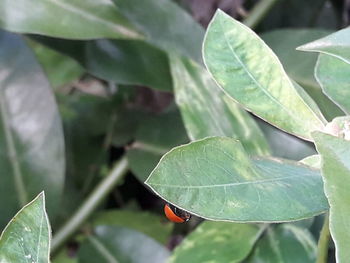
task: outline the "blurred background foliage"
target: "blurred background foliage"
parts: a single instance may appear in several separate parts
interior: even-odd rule
[[[47,191],[49,213],[54,235],[92,192],[96,185],[108,175],[114,163],[125,155],[129,165],[128,172],[121,178],[75,235],[54,254],[53,262],[112,262],[105,257],[106,250],[120,262],[163,262],[177,246],[170,262],[204,262],[185,246],[206,238],[209,242],[213,236],[224,238],[228,230],[241,235],[247,234],[252,241],[261,230],[255,226],[243,226],[237,230],[236,224],[207,223],[194,230],[201,219],[195,218],[185,225],[174,225],[166,220],[161,212],[164,202],[149,191],[143,183],[163,154],[174,147],[205,136],[224,135],[209,129],[213,124],[208,120],[190,127],[197,114],[187,110],[197,104],[202,111],[206,106],[195,97],[179,97],[180,89],[187,85],[207,87],[212,84],[200,74],[202,65],[201,46],[205,30],[216,9],[220,8],[235,18],[247,22],[266,0],[152,0],[76,1],[71,7],[65,0],[55,6],[56,1],[40,1],[43,5],[26,1],[4,1],[0,2],[0,27],[6,30],[24,34],[20,35],[4,31],[0,32],[0,102],[1,106],[0,157],[0,230],[23,204],[43,189]],[[290,77],[299,83],[319,105],[327,119],[342,115],[342,111],[323,94],[313,75],[316,55],[294,51],[296,47],[328,34],[349,24],[350,2],[346,0],[275,0],[259,18],[249,22],[278,56]],[[271,226],[257,245],[260,249],[251,254],[247,262],[273,262],[274,256],[262,251],[280,250],[283,257],[291,259],[282,262],[312,262],[322,219],[318,218],[288,225]],[[245,116],[254,128],[248,140],[259,137],[267,142],[262,151],[283,158],[298,160],[316,153],[312,144],[293,137],[244,112]],[[175,52],[192,61],[194,66],[185,63],[181,75],[176,75],[178,68],[170,58]],[[239,262],[248,256],[250,250],[244,250],[245,243],[231,235],[226,242],[241,242],[239,246],[241,253],[233,262]],[[228,248],[223,247],[215,262],[228,262]],[[222,114],[222,121],[229,119],[222,105],[212,104],[213,108]],[[216,244],[197,244],[203,251]],[[199,125],[207,125],[202,133],[193,131]],[[277,238],[279,247],[273,248],[271,236]],[[22,174],[24,179],[18,185],[12,182]],[[295,254],[287,252],[290,247],[295,247]],[[298,256],[306,258],[310,261],[298,261]],[[209,233],[204,238],[202,231]],[[243,131],[239,138],[246,136]]]

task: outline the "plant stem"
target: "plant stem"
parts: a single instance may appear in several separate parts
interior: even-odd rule
[[[328,261],[328,246],[330,237],[329,222],[329,217],[328,212],[325,216],[323,225],[318,242],[317,259],[316,263],[327,263]]]
[[[271,8],[272,8],[274,4],[275,4],[280,0],[260,0],[253,8],[250,12],[247,18],[243,20],[243,23],[247,26],[251,28],[255,28],[259,23],[266,15]]]
[[[62,246],[64,242],[70,238],[79,228],[92,213],[101,202],[111,191],[119,180],[121,178],[125,175],[128,169],[128,164],[127,160],[124,155],[115,165],[109,174],[101,181],[87,198],[76,212],[66,223],[54,236],[52,240],[51,247],[51,253],[55,252],[58,248]]]

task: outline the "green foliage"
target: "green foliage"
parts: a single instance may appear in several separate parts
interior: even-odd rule
[[[294,163],[276,159],[256,159],[250,160],[239,142],[228,138],[213,137],[175,148],[164,156],[145,183],[151,187],[155,192],[171,203],[201,217],[214,220],[253,222],[272,222],[298,220],[324,212],[328,209],[327,201],[323,193],[323,185],[319,172]]]
[[[0,241],[0,262],[7,263],[11,263],[15,262],[22,263],[32,262],[41,263],[48,263],[49,261],[50,242],[51,236],[51,230],[48,218],[45,209],[45,197],[44,193],[40,193],[36,198],[21,209],[8,224],[1,234]]]
[[[0,72],[1,76],[0,81],[0,167],[1,171],[0,182],[0,228],[4,227],[16,211],[27,203],[43,190],[47,190],[48,207],[49,213],[53,215],[57,212],[58,205],[62,194],[64,178],[64,168],[65,164],[63,134],[60,119],[55,100],[47,80],[30,49],[26,46],[21,37],[11,33],[0,31]]]
[[[322,28],[335,28],[347,14],[338,6],[338,1],[263,0],[255,1],[245,0],[243,6],[236,6],[229,11],[234,18],[220,10],[216,12],[206,31],[197,21],[201,19],[210,0],[201,2],[199,14],[194,0],[190,7],[185,0],[74,0],[35,0],[0,1],[0,29],[0,49],[0,229],[5,227],[0,240],[0,262],[62,263],[91,262],[218,262],[309,262],[326,263],[328,258],[334,257],[337,263],[347,262],[350,257],[348,246],[350,238],[348,227],[349,210],[350,142],[350,94],[349,90],[350,28],[334,32]],[[182,225],[171,224],[161,215],[166,201],[192,214],[192,220]],[[47,207],[54,234],[51,242],[51,230],[45,208],[44,189],[47,197]],[[281,27],[269,33],[263,30]]]

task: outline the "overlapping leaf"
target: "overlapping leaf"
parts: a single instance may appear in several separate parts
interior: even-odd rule
[[[63,38],[78,39],[115,38],[139,39],[143,37],[128,21],[115,6],[111,0],[77,0],[73,1],[67,0],[36,0],[34,4],[28,0],[8,1],[0,1],[0,27],[7,30],[20,33],[29,33]]]
[[[328,204],[323,192],[323,185],[319,171],[293,162],[276,159],[256,159],[250,160],[239,142],[230,138],[212,137],[175,148],[163,157],[146,182],[156,193],[166,200],[196,215],[213,220],[237,221],[242,222],[269,222],[299,220],[325,212],[328,208]]]
[[[207,71],[193,61],[173,55],[171,58],[171,71],[173,78],[176,100],[181,111],[188,134],[192,140],[201,139],[210,136],[225,136],[235,138],[240,140],[247,151],[252,155],[264,155],[269,154],[269,147],[262,132],[253,119],[247,112],[242,109],[228,96],[223,92],[211,78]]]
[[[247,257],[264,228],[262,226],[251,224],[237,224],[222,222],[215,222],[205,221],[192,232],[175,250],[170,258],[169,263],[177,263],[188,262],[195,263],[210,262],[214,263],[229,262],[231,263],[240,262]]]
[[[342,60],[338,58],[323,54],[320,54],[318,60],[315,70],[315,76],[317,80],[321,86],[324,93],[345,112],[350,115],[350,65]]]
[[[30,50],[25,45],[19,36],[9,33],[0,32],[0,118],[0,167],[1,171],[0,182],[0,228],[5,225],[17,210],[27,203],[41,191],[47,190],[48,210],[52,216],[55,212],[61,196],[64,179],[64,171],[65,163],[63,133],[56,103],[48,82]]]
[[[310,133],[314,130],[319,130],[324,127],[325,121],[300,95],[287,75],[278,59],[270,49],[255,33],[245,26],[222,12],[218,11],[214,17],[207,31],[203,48],[205,64],[219,85],[233,98],[250,111],[267,121],[281,129],[305,139],[312,140]]]
[[[338,58],[349,64],[350,64],[350,28],[345,28],[325,37],[298,47],[298,50],[316,52],[327,54]]]
[[[4,230],[0,238],[0,262],[5,263],[26,263],[30,262],[41,263],[49,263],[49,254],[50,248],[51,230],[48,218],[45,209],[45,198],[44,193],[42,193],[19,211],[9,223]]]
[[[314,239],[308,230],[289,224],[281,224],[274,228],[271,227],[267,229],[263,238],[258,241],[251,257],[247,261],[247,263],[268,263],[272,262],[287,263],[294,263],[298,262],[309,263],[314,263],[316,259],[316,244]]]
[[[349,220],[350,214],[350,195],[349,191],[350,183],[350,142],[343,139],[319,132],[315,132],[313,136],[315,140],[316,146],[322,158],[322,174],[324,182],[325,193],[328,199],[330,207],[330,229],[336,248],[336,258],[338,263],[344,263],[348,261],[350,257],[350,253],[348,245],[350,238]]]

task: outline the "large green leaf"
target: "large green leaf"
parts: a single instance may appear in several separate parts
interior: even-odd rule
[[[64,54],[71,56],[77,61],[91,74],[102,79],[120,84],[131,85],[142,85],[149,86],[156,89],[169,91],[172,89],[172,85],[168,59],[166,53],[155,47],[143,41],[127,40],[110,40],[82,41],[57,39],[35,36],[33,39]]]
[[[314,239],[308,230],[289,224],[281,224],[274,228],[271,227],[267,229],[263,238],[258,241],[251,257],[247,261],[247,263],[270,263],[274,262],[283,263],[314,263],[316,259],[316,244]]]
[[[114,5],[111,0],[36,0],[34,4],[26,0],[10,1],[5,0],[0,2],[0,27],[7,30],[20,33],[29,33],[52,36],[61,38],[80,39],[113,38],[144,38],[127,20]]]
[[[208,28],[203,47],[204,59],[207,67],[219,85],[233,98],[247,109],[263,119],[283,130],[296,135],[307,140],[312,140],[310,133],[314,130],[319,130],[323,128],[326,121],[305,102],[288,77],[278,59],[268,46],[250,29],[219,10],[214,17]]]
[[[315,132],[313,135],[317,149],[321,155],[322,159],[322,174],[324,182],[325,193],[328,199],[330,207],[330,229],[336,248],[337,263],[348,262],[350,255],[349,245],[350,235],[349,221],[350,215],[350,194],[349,190],[350,186],[350,142],[343,139],[319,132]]]
[[[64,168],[65,164],[64,153],[64,145],[62,127],[55,100],[48,82],[30,50],[24,43],[19,36],[10,33],[0,32],[0,165],[1,172],[0,181],[0,228],[4,226],[18,209],[27,203],[41,191],[46,190],[48,199],[48,208],[50,215],[54,214],[61,197],[64,178]]]
[[[113,0],[122,13],[131,21],[138,30],[146,35],[147,41],[167,51],[176,51],[199,62],[202,61],[200,50],[204,35],[204,30],[192,17],[171,0],[145,0],[141,1],[137,0]]]
[[[171,57],[171,71],[173,78],[176,100],[182,114],[188,135],[192,140],[201,139],[210,136],[223,136],[232,137],[240,140],[247,151],[253,155],[265,155],[269,154],[269,147],[262,132],[253,119],[246,111],[242,109],[228,96],[223,92],[211,78],[208,72],[203,68],[191,60],[173,55]]]
[[[215,222],[205,221],[190,234],[186,238],[175,250],[170,258],[169,263],[181,263],[185,262],[198,263],[208,262],[215,263],[229,262],[231,263],[240,262],[247,257],[261,233],[263,228],[260,226],[252,224],[236,224],[224,222]]]
[[[281,61],[288,75],[303,87],[317,103],[325,116],[330,120],[337,116],[340,116],[344,113],[325,95],[324,95],[314,76],[314,69],[317,59],[317,54],[307,53],[296,51],[295,48],[306,42],[314,40],[330,33],[328,30],[310,29],[282,29],[268,32],[261,35],[262,38],[266,43],[276,54]]]
[[[208,138],[175,148],[163,157],[146,182],[156,193],[166,200],[198,216],[213,220],[218,220],[244,222],[269,222],[298,220],[320,214],[328,209],[328,204],[323,192],[323,186],[321,177],[318,171],[294,162],[277,159],[256,159],[250,160],[239,141],[222,137]]]
[[[119,226],[127,227],[138,231],[153,238],[157,241],[163,244],[167,242],[173,228],[173,224],[168,221],[163,217],[158,215],[147,212],[138,211],[116,210],[109,210],[104,212],[99,213],[93,220],[93,224],[96,226],[100,225]]]
[[[330,55],[338,58],[349,64],[350,64],[350,28],[346,28],[336,32],[332,34],[307,44],[301,46],[296,49],[304,51],[318,52]]]
[[[25,206],[16,214],[3,231],[0,238],[0,263],[26,263],[30,262],[41,263],[49,263],[49,254],[50,248],[51,230],[48,218],[45,209],[45,197],[43,192],[31,202]]]
[[[112,226],[99,226],[94,228],[94,234],[89,236],[85,242],[81,246],[78,253],[79,261],[81,263],[93,263],[97,262],[102,263],[164,263],[169,255],[169,251],[154,240],[145,235],[131,229],[122,227]]]
[[[315,70],[315,76],[317,80],[321,86],[324,93],[336,103],[342,110],[348,114],[350,114],[350,65],[342,60],[328,55],[320,54],[318,60]]]

